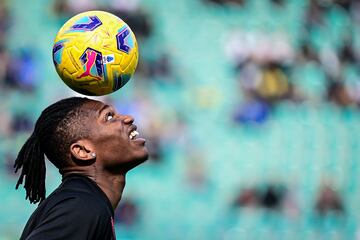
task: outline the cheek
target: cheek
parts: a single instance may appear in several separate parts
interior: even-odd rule
[[[126,147],[127,143],[125,139],[123,137],[115,136],[110,135],[99,139],[100,140],[98,146],[103,150],[113,151],[118,150],[118,151],[122,150]]]
[[[99,151],[103,152],[104,156],[112,158],[112,157],[117,156],[124,154],[128,151],[129,147],[129,143],[127,139],[119,133],[120,134],[109,134],[100,138],[97,147]]]

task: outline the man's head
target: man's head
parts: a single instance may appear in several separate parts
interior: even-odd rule
[[[131,116],[118,114],[115,109],[111,106],[98,101],[91,100],[82,105],[82,110],[88,113],[87,118],[82,121],[82,125],[86,125],[88,135],[84,134],[84,137],[73,138],[73,142],[67,147],[69,156],[73,163],[78,163],[78,165],[86,165],[86,162],[90,162],[96,155],[97,166],[104,169],[109,172],[118,173],[124,173],[146,160],[149,155],[145,147],[145,140],[141,138],[137,138],[138,133],[136,131],[137,127],[133,124],[134,120]]]
[[[71,170],[86,170],[86,167],[94,165],[104,171],[115,174],[122,174],[146,160],[148,155],[145,145],[145,140],[134,138],[136,127],[133,123],[134,119],[130,116],[117,114],[112,107],[101,102],[84,98],[73,97],[59,101],[51,105],[44,110],[37,121],[35,127],[34,132],[21,149],[15,163],[16,172],[22,166],[22,171],[16,187],[20,185],[25,177],[25,187],[29,201],[35,203],[45,198],[45,170],[44,155],[62,172],[66,169],[71,172]]]

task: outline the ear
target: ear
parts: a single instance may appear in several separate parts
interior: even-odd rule
[[[78,160],[85,161],[94,160],[94,154],[93,156],[94,150],[94,148],[91,142],[87,140],[78,140],[78,141],[72,144],[71,143],[70,150],[71,154],[74,158]]]

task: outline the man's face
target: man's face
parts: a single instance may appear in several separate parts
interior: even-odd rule
[[[118,114],[113,107],[98,101],[91,101],[83,106],[91,111],[89,122],[91,134],[90,139],[93,143],[95,147],[96,159],[102,163],[103,167],[109,171],[117,172],[122,171],[127,171],[135,167],[145,161],[148,157],[148,152],[145,146],[145,139],[139,138],[136,131],[137,126],[133,124],[134,120],[131,116]]]

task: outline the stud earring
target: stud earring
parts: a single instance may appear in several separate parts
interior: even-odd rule
[[[96,158],[96,153],[93,152],[90,154],[92,158]]]

